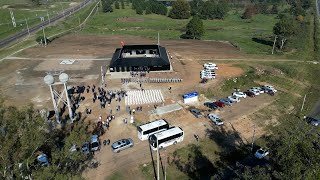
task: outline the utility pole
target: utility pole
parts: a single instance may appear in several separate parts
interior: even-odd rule
[[[12,10],[10,8],[10,13],[12,21],[13,27],[16,27],[16,24],[14,15]]]
[[[30,36],[30,32],[27,20],[27,18],[25,18],[26,23],[28,32],[29,37]]]
[[[167,174],[166,170],[167,164],[166,165],[167,161],[167,157],[166,148],[165,150],[165,175],[164,179],[166,180],[166,176]]]
[[[160,180],[160,176],[159,163],[159,147],[158,136],[157,139],[157,180]]]
[[[303,110],[306,98],[306,93],[304,97],[304,98],[300,112],[302,112],[302,110]]]
[[[50,21],[50,17],[47,9],[47,15],[49,23],[49,27],[51,23]]]
[[[81,32],[81,24],[80,17],[78,18],[79,20],[79,28]]]
[[[159,37],[160,39],[159,33],[158,31],[158,41],[157,45],[159,46],[160,44],[160,40]]]
[[[275,37],[272,50],[272,54],[274,54],[274,50],[277,37],[276,35]]]
[[[256,126],[254,123],[253,127],[254,125],[254,130],[252,139],[251,148],[251,153],[253,150],[254,138],[255,134]]]
[[[45,43],[45,48],[47,46],[47,42],[45,33],[44,28],[44,23],[43,23],[44,21],[44,17],[40,17],[42,25],[43,34],[43,38]]]
[[[62,8],[63,12],[63,16],[65,16],[65,12],[61,2],[60,1],[60,5]]]

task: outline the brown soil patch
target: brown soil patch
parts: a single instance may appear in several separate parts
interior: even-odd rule
[[[157,40],[148,39],[139,37],[123,36],[101,36],[83,35],[73,34],[65,36],[53,41],[50,45],[46,47],[44,52],[44,48],[40,46],[31,48],[24,51],[18,56],[37,58],[91,58],[112,57],[113,54],[116,48],[120,48],[121,46],[120,42],[123,41],[127,44],[156,44]],[[188,60],[219,59],[226,59],[230,58],[234,59],[239,58],[245,58],[244,54],[230,44],[228,43],[209,41],[187,40],[161,40],[160,44],[165,47],[171,55],[176,55],[177,59]]]

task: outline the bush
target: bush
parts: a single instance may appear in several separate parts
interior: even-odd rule
[[[44,44],[45,43],[45,39],[48,45],[51,41],[47,38],[44,38],[44,36],[39,36],[36,38],[36,42],[38,42],[40,44]]]
[[[243,19],[251,19],[252,17],[253,16],[257,14],[258,12],[258,10],[256,6],[254,5],[250,5],[246,7],[245,11],[242,16]]]

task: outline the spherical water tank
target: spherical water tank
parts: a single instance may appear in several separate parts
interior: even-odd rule
[[[69,76],[65,73],[61,73],[59,76],[59,78],[60,82],[65,83],[69,80]]]
[[[50,85],[54,83],[54,77],[51,75],[49,74],[44,77],[44,82],[48,85]]]

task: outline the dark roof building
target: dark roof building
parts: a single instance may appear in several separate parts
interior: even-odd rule
[[[136,71],[159,71],[170,70],[170,61],[167,52],[165,48],[159,45],[125,45],[121,48],[117,48],[113,56],[109,66],[110,72],[115,72]]]

